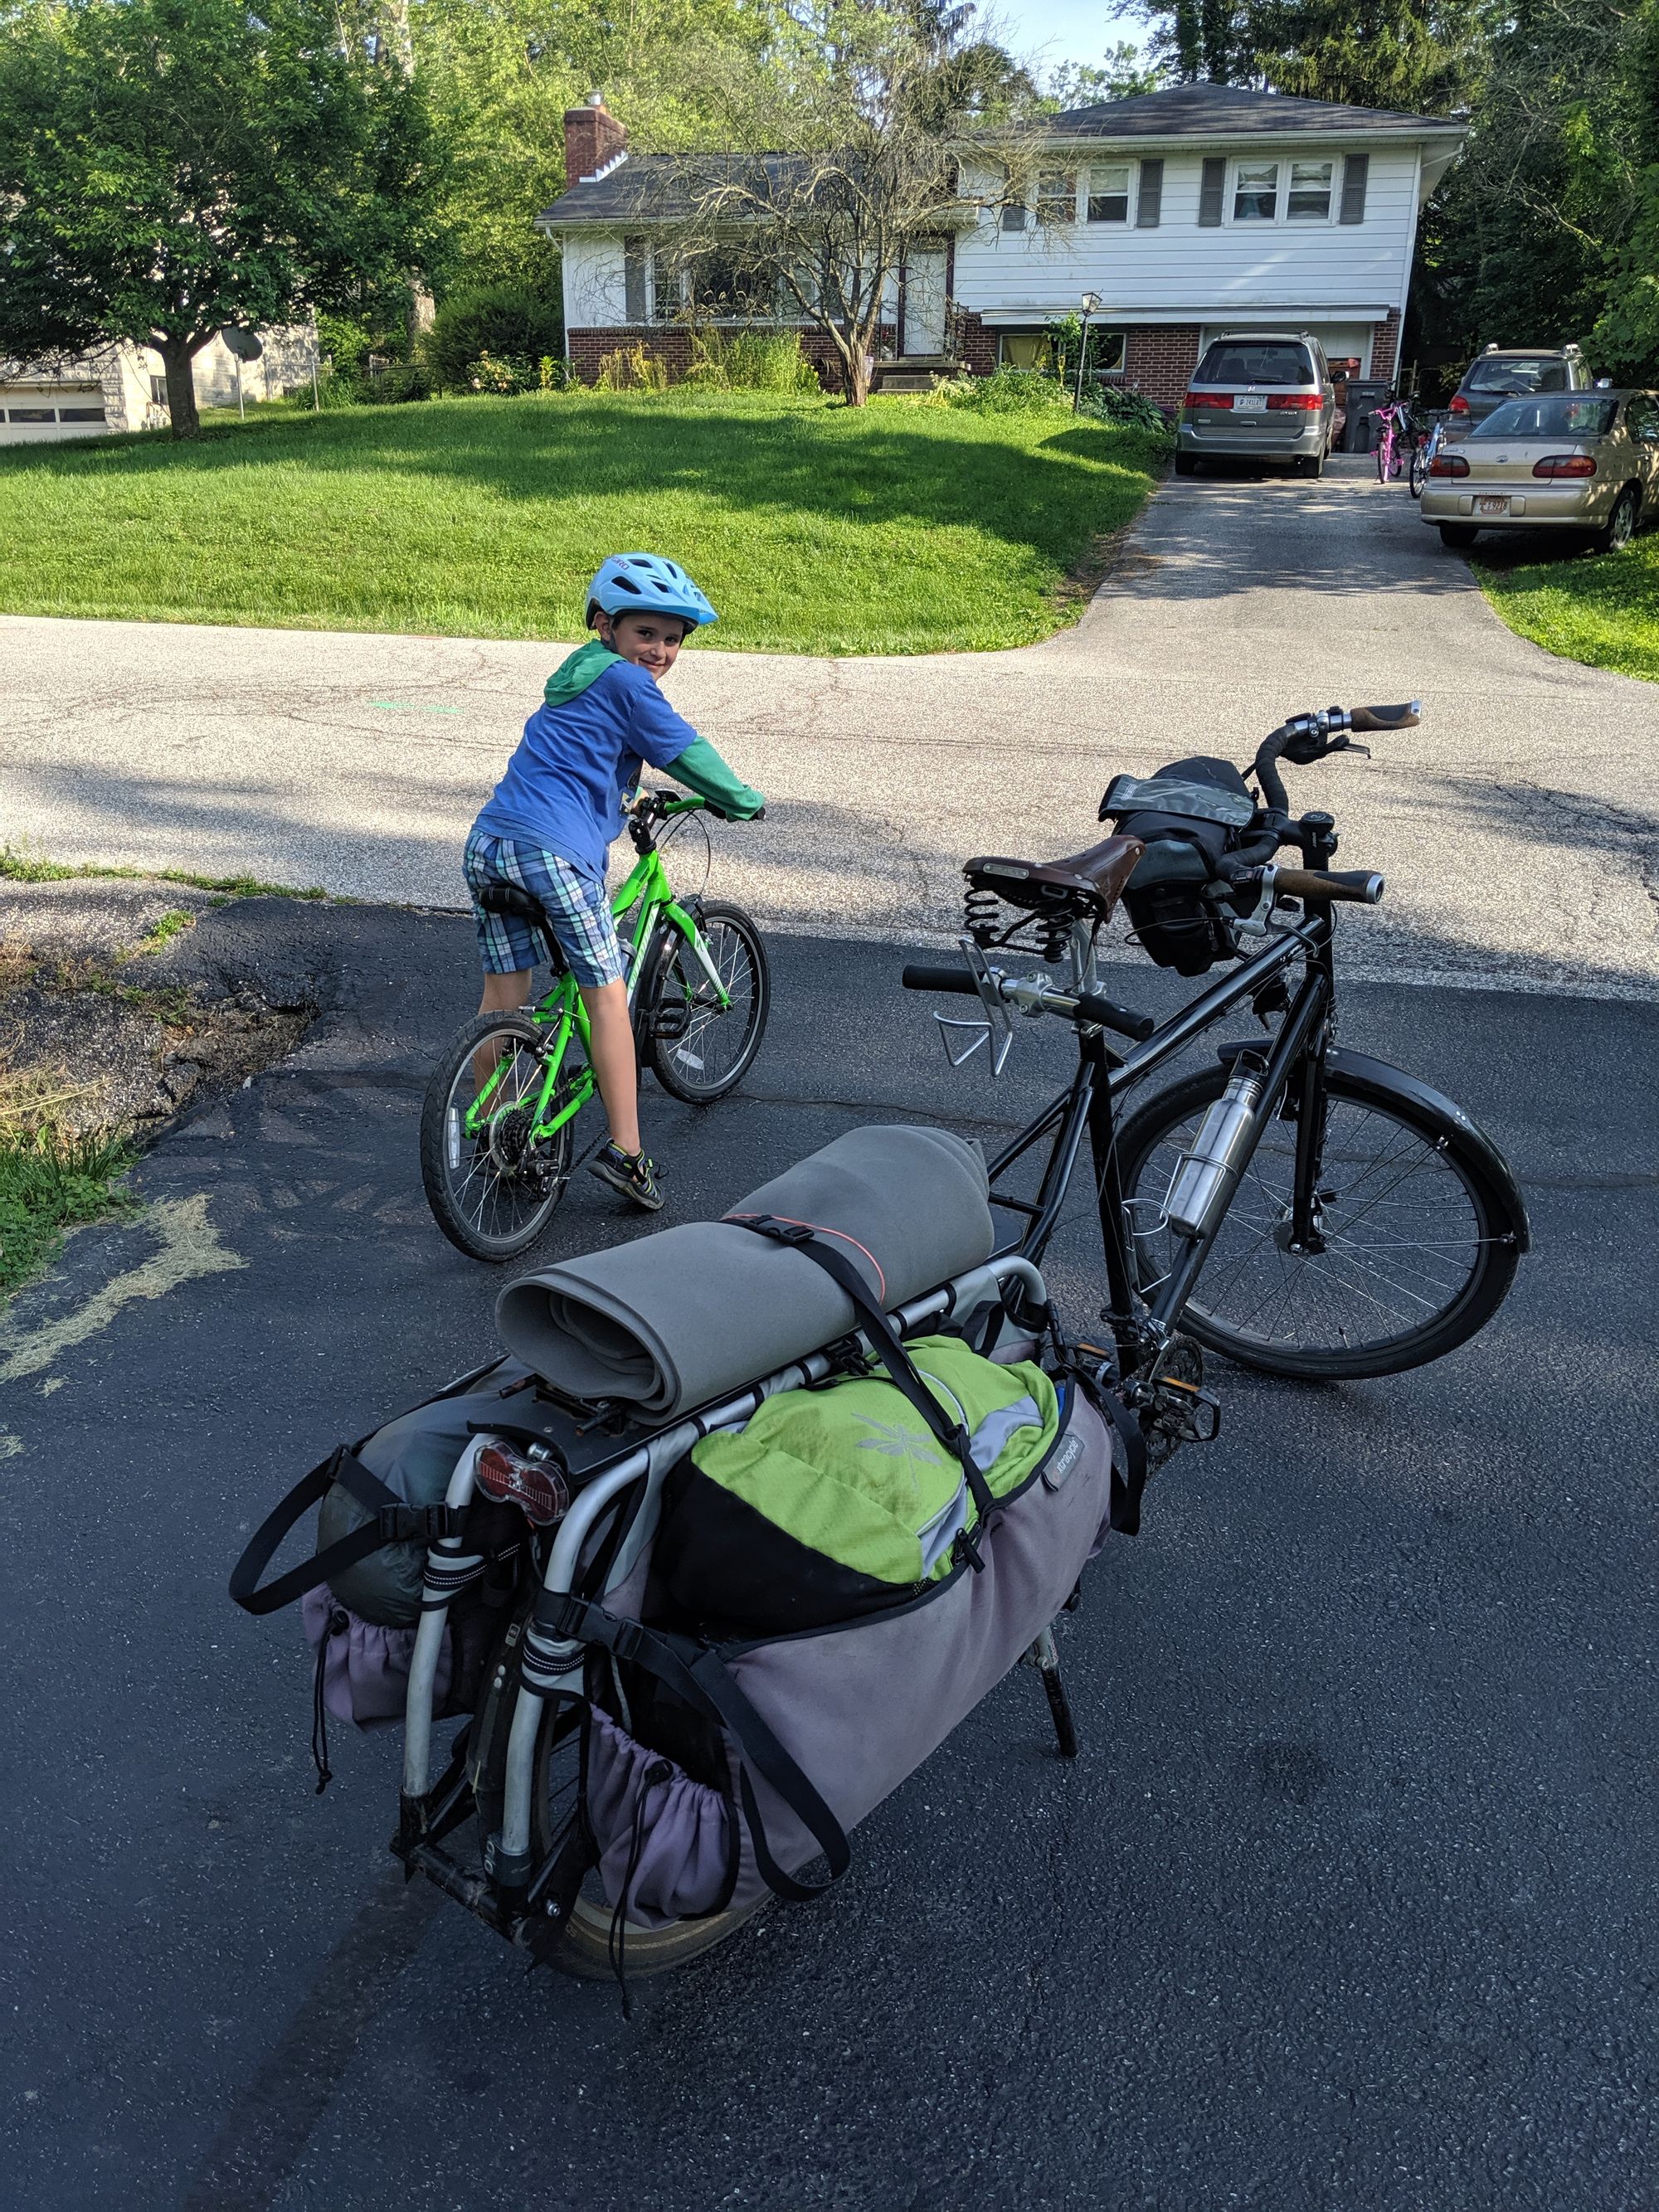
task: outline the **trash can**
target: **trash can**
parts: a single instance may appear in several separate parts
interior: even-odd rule
[[[1347,384],[1346,414],[1342,450],[1346,453],[1362,453],[1372,451],[1376,441],[1371,420],[1374,410],[1388,402],[1393,388],[1390,380],[1351,379]]]

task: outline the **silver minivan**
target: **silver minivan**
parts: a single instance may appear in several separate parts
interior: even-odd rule
[[[1308,333],[1241,332],[1216,337],[1206,347],[1184,398],[1177,423],[1175,473],[1194,476],[1205,458],[1288,462],[1304,476],[1319,477],[1332,444],[1336,398],[1328,363],[1319,342]]]

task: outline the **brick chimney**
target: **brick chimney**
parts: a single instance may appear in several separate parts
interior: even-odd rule
[[[563,119],[565,149],[565,181],[567,190],[592,174],[627,147],[627,131],[605,109],[601,94],[594,92],[585,105],[565,112]]]

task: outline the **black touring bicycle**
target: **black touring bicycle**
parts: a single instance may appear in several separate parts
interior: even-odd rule
[[[1418,1079],[1335,1042],[1335,908],[1382,899],[1381,876],[1332,869],[1339,842],[1329,813],[1291,814],[1279,764],[1308,765],[1351,746],[1353,734],[1415,727],[1421,703],[1291,716],[1261,743],[1253,763],[1259,796],[1231,763],[1206,757],[1176,761],[1149,779],[1116,776],[1099,807],[1115,833],[1081,854],[1048,864],[988,855],[968,862],[963,966],[908,965],[905,988],[978,999],[976,1019],[938,1017],[957,1065],[983,1051],[998,1071],[1012,1044],[1012,1013],[1059,1015],[1074,1026],[1079,1059],[1073,1083],[992,1160],[993,1201],[1023,1219],[1022,1254],[1041,1261],[1087,1139],[1104,1250],[1109,1358],[1140,1415],[1153,1465],[1178,1443],[1213,1433],[1217,1407],[1200,1387],[1201,1346],[1272,1376],[1328,1382],[1395,1374],[1443,1356],[1482,1328],[1503,1300],[1529,1237],[1522,1194],[1500,1152],[1457,1106]],[[1222,962],[1238,963],[1162,1024],[1115,1003],[1098,988],[1096,942],[1121,900],[1134,940],[1158,964],[1194,979]],[[1239,1010],[1255,1014],[1260,1033],[1218,1046],[1213,1062],[1121,1112],[1124,1094]],[[1070,968],[1065,983],[1007,972],[1001,957],[1018,950]],[[1016,1194],[1012,1172],[1033,1157],[1042,1160],[1035,1194]]]

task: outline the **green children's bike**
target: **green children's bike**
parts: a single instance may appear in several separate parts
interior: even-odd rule
[[[451,1039],[427,1087],[421,1130],[422,1177],[434,1215],[449,1241],[474,1259],[502,1261],[523,1251],[543,1231],[563,1194],[574,1164],[574,1117],[595,1092],[586,1011],[539,902],[531,892],[501,883],[486,891],[484,903],[538,926],[554,974],[550,988],[537,1004],[474,1018]],[[733,1090],[752,1063],[765,1032],[770,981],[764,944],[752,919],[731,903],[677,899],[659,848],[706,802],[698,798],[650,791],[632,807],[628,829],[639,859],[611,902],[626,960],[626,979],[638,1058],[672,1096],[690,1104],[709,1103]]]

